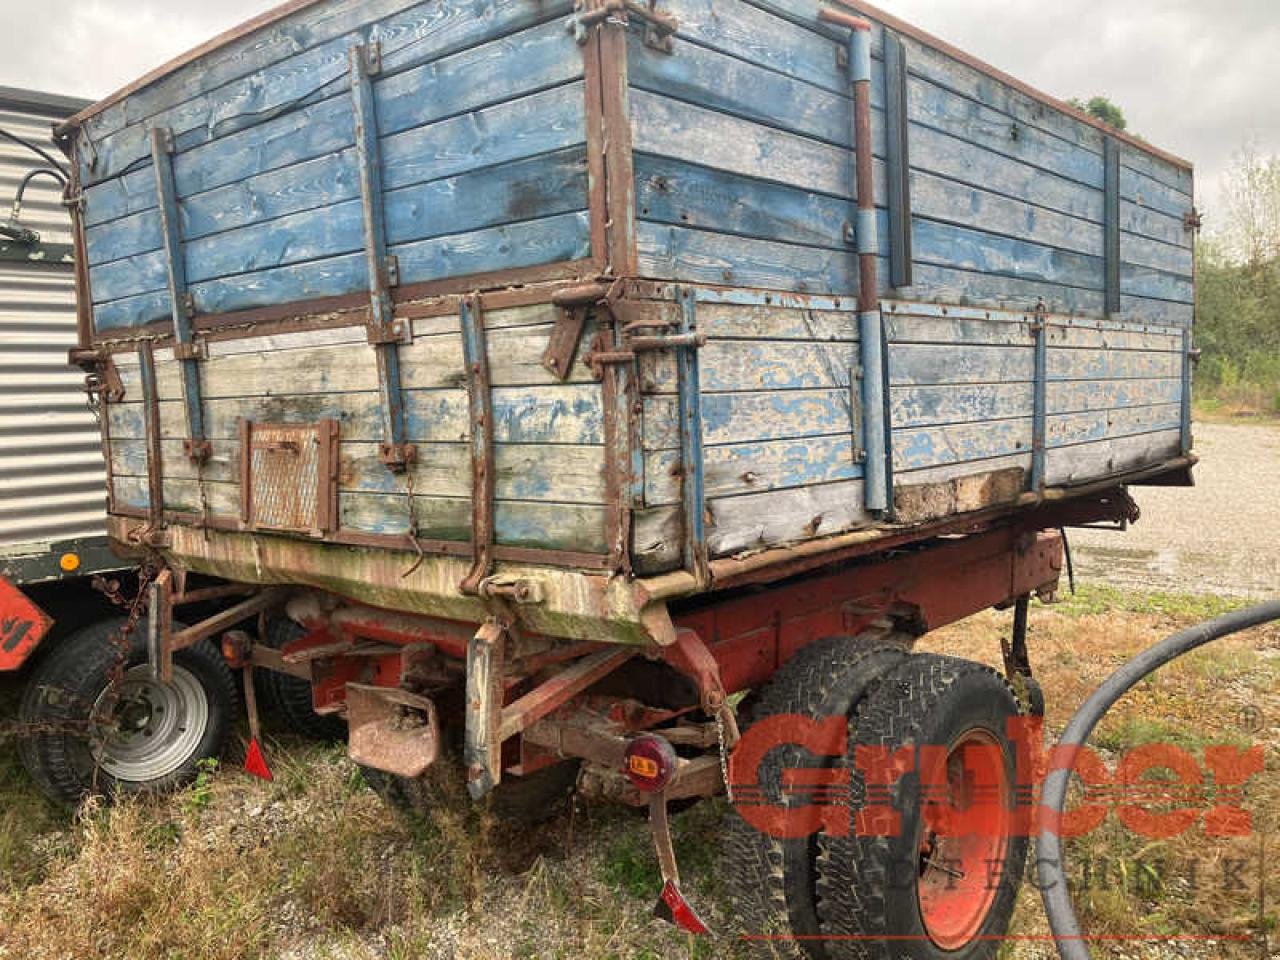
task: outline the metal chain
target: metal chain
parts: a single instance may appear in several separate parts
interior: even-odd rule
[[[726,797],[731,805],[733,802],[733,793],[730,779],[728,761],[728,751],[726,743],[724,715],[725,710],[731,709],[727,703],[715,714],[715,721],[717,734],[721,772],[726,791]]]
[[[63,735],[90,736],[101,724],[101,717],[109,715],[117,703],[131,649],[130,638],[147,609],[147,588],[154,575],[154,570],[147,564],[137,570],[139,589],[132,599],[126,597],[121,590],[119,582],[95,576],[92,581],[93,588],[114,605],[127,611],[125,622],[109,641],[116,655],[108,674],[107,685],[94,703],[82,703],[87,708],[85,720],[30,723],[12,722],[0,725],[0,735],[14,737],[42,735]],[[57,697],[66,700],[75,700],[67,690],[57,690]]]
[[[408,519],[408,529],[407,534],[409,541],[417,556],[413,565],[402,574],[401,578],[406,579],[414,574],[422,566],[426,559],[426,555],[419,540],[419,531],[414,502],[415,495],[414,488],[414,463],[408,463],[405,470],[405,485]]]

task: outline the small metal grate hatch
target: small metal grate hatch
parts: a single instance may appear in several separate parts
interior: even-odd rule
[[[247,529],[299,533],[320,537],[337,527],[337,491],[339,423],[335,420],[325,420],[310,424],[260,424],[245,420],[240,423],[241,445],[241,520]]]

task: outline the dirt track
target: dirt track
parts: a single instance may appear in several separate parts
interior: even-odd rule
[[[1153,591],[1266,597],[1280,594],[1280,425],[1198,424],[1195,431],[1196,453],[1202,460],[1196,471],[1196,489],[1134,487],[1133,494],[1142,509],[1143,518],[1126,533],[1085,530],[1070,535],[1079,578]]]

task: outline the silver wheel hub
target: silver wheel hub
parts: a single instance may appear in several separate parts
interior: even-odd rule
[[[95,752],[97,761],[103,771],[118,781],[145,783],[162,779],[176,772],[188,762],[203,740],[210,721],[210,706],[206,692],[194,675],[179,665],[174,664],[172,682],[163,684],[152,677],[146,664],[127,670],[111,706],[108,702],[111,691],[103,691],[94,714],[106,709],[108,718],[101,743]]]

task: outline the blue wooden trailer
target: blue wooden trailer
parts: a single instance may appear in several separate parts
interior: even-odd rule
[[[1024,712],[1036,703],[1022,641],[1028,595],[1053,592],[1061,542],[1039,530],[1134,515],[1126,484],[1189,482],[1195,214],[1190,165],[1042,94],[859,0],[296,0],[204,46],[75,117],[59,131],[77,174],[81,363],[102,387],[112,535],[156,564],[149,659],[162,679],[181,652],[268,613],[297,629],[281,654],[242,629],[223,644],[233,666],[282,670],[313,686],[316,709],[348,718],[353,756],[405,789],[436,756],[434,690],[464,685],[465,766],[477,797],[583,763],[582,784],[634,798],[650,787],[660,852],[668,797],[713,790],[738,730],[725,695],[754,688],[757,708],[856,711],[858,698],[824,706],[794,692],[815,663],[861,697],[928,688],[931,716],[956,716],[936,691],[994,684],[988,700],[1014,703],[1003,681],[968,666],[902,653],[903,639],[990,605],[1017,604],[1019,625],[1008,666]],[[797,893],[820,862],[857,874],[859,855],[760,836],[733,846],[792,864],[743,889],[786,885],[781,921],[776,897],[743,914],[800,933],[836,934],[850,924],[840,896]],[[945,903],[923,940],[939,950],[980,950],[1008,905],[969,893],[960,930]],[[248,597],[219,618],[181,629],[161,614],[186,597],[188,573],[223,577]],[[890,910],[861,932],[913,928]],[[662,862],[678,917],[683,916],[668,843]],[[408,711],[422,722],[416,740],[387,719]],[[818,637],[851,636],[837,657]],[[922,872],[920,902],[941,896]]]

